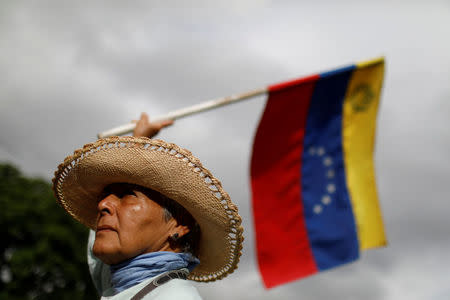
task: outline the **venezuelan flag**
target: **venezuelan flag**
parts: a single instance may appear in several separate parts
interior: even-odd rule
[[[377,114],[384,73],[384,58],[374,60],[268,87],[269,97],[255,137],[251,165],[252,196],[258,263],[265,286],[269,288],[356,260],[361,250],[387,245],[377,195],[373,157]]]

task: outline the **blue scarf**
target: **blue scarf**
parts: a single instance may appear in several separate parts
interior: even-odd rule
[[[163,273],[167,271],[176,270],[186,268],[191,271],[201,262],[189,253],[179,253],[163,251],[155,252],[143,254],[115,265],[110,265],[111,275],[111,284],[115,292],[118,293],[145,280]]]

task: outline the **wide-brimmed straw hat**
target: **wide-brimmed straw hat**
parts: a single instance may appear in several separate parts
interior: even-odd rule
[[[112,137],[99,140],[75,151],[73,155],[68,156],[58,168],[53,179],[53,187],[57,200],[70,215],[83,224],[95,230],[96,225],[97,203],[104,188],[111,183],[131,183],[155,190],[179,203],[192,215],[199,225],[201,233],[198,254],[201,263],[189,274],[189,279],[204,282],[218,280],[233,272],[237,267],[242,250],[243,230],[237,208],[231,201],[229,195],[224,191],[220,182],[201,163],[191,152],[172,143],[140,137]]]

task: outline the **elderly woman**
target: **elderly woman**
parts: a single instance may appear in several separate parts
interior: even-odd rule
[[[202,282],[214,281],[225,277],[236,269],[242,249],[242,233],[241,220],[236,207],[222,188],[221,183],[187,150],[161,140],[153,140],[141,135],[152,136],[160,129],[170,123],[150,124],[145,114],[137,124],[133,137],[115,137],[98,140],[77,150],[60,164],[53,180],[53,187],[58,201],[67,212],[77,220],[95,231],[90,240],[89,250],[92,255],[89,262],[94,281],[103,299],[200,299],[198,292],[186,279]]]

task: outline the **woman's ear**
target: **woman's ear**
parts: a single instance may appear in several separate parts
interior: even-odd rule
[[[191,231],[190,230],[188,227],[189,226],[182,225],[178,225],[172,230],[171,235],[172,238],[175,234],[177,236],[176,239],[178,239],[182,237]]]
[[[189,233],[190,230],[189,230],[188,226],[182,225],[178,225],[172,229],[170,234],[168,238],[168,241],[171,249],[175,252],[177,252],[182,251],[181,246],[179,243],[179,239],[185,235]]]

